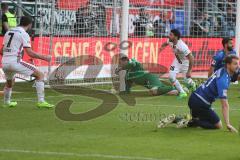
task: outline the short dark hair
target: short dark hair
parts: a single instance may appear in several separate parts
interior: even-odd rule
[[[225,44],[229,43],[228,42],[232,40],[232,38],[226,37],[228,38],[223,38],[222,41],[223,48],[225,45]]]
[[[175,29],[173,29],[172,28],[171,33],[175,34],[173,35],[179,38],[178,39],[182,38],[181,37],[181,34],[179,30]]]
[[[130,59],[127,57],[123,57],[119,59],[123,61],[125,61]]]
[[[233,54],[230,54],[226,56],[224,60],[225,66],[227,64],[231,64],[233,60],[233,59],[237,59],[238,61],[239,57]]]
[[[128,56],[125,54],[120,53],[120,60],[126,61],[124,60],[129,60]]]
[[[29,26],[27,25],[32,24],[32,18],[27,16],[22,16],[20,20],[20,26]]]
[[[1,3],[1,9],[4,10],[8,9],[8,4],[6,3]]]

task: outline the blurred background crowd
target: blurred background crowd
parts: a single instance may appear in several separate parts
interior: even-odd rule
[[[129,19],[130,24],[129,31],[130,36],[139,37],[163,37],[167,36],[172,28],[177,28],[182,27],[181,31],[184,36],[197,37],[231,37],[235,36],[236,16],[236,0],[229,0],[225,1],[221,0],[192,0],[190,5],[187,0],[178,0],[183,2],[176,5],[164,5],[160,6],[150,5],[146,5],[135,3],[130,3],[130,8],[132,16]],[[69,34],[83,37],[100,36],[104,37],[107,36],[119,36],[117,31],[120,26],[119,12],[115,12],[121,7],[121,0],[89,0],[85,5],[81,5],[74,11],[75,17],[70,27],[71,31]],[[17,25],[13,21],[14,19],[15,11],[8,8],[8,4],[1,2],[2,31],[3,35],[11,25]],[[24,1],[34,3],[36,0],[26,0]],[[114,23],[118,22],[114,29]],[[131,0],[136,2],[139,0]],[[154,4],[154,0],[152,0],[152,4]]]

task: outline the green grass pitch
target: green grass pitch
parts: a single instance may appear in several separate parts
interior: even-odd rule
[[[178,101],[174,96],[161,96],[151,97],[149,96],[137,98],[137,103],[134,107],[129,106],[119,98],[119,104],[114,110],[98,118],[84,122],[68,122],[60,120],[56,117],[54,109],[50,110],[38,109],[35,107],[36,101],[36,96],[35,89],[28,83],[17,83],[14,89],[13,99],[18,100],[18,107],[9,109],[5,108],[0,108],[0,159],[5,160],[67,160],[156,160],[240,160],[240,138],[239,134],[233,134],[228,132],[225,128],[221,130],[204,130],[199,128],[177,129],[173,125],[163,129],[156,130],[157,119],[163,114],[168,114],[172,113],[179,114],[188,113],[187,100]],[[63,95],[46,88],[46,100],[51,103],[55,104],[64,99],[70,99],[75,100],[70,110],[74,113],[85,112],[94,108],[102,102],[100,100],[88,97],[72,95]],[[233,125],[238,128],[240,124],[240,94],[239,85],[233,85],[229,91],[230,113],[230,118]],[[222,119],[220,102],[216,102],[213,106]]]

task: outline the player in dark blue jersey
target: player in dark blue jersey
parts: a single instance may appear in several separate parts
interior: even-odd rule
[[[188,124],[188,126],[199,126],[203,128],[210,129],[218,129],[222,128],[222,124],[220,119],[216,113],[212,110],[211,106],[215,99],[221,99],[223,117],[227,127],[227,129],[233,132],[237,132],[237,130],[230,124],[229,117],[229,106],[227,98],[227,91],[229,87],[231,81],[231,77],[237,70],[239,66],[238,67],[239,60],[237,56],[235,55],[227,55],[224,60],[225,66],[216,71],[215,73],[190,96],[188,104],[191,112],[192,118],[192,119]]]
[[[189,127],[201,127],[207,129],[218,129],[222,128],[222,124],[220,119],[218,115],[214,111],[212,108],[212,103],[217,99],[221,99],[223,117],[227,127],[227,129],[233,132],[238,132],[230,123],[229,118],[229,106],[227,98],[227,91],[229,87],[231,80],[231,76],[235,73],[238,68],[239,58],[235,55],[230,55],[226,56],[224,61],[225,65],[214,73],[210,78],[192,93],[189,99],[188,104],[192,118],[191,120],[182,119],[177,121],[177,127],[179,128],[188,126]],[[171,123],[175,121],[176,122],[177,117],[173,114],[160,121],[157,128],[162,128]]]
[[[213,57],[210,69],[209,68],[208,77],[209,77],[216,71],[221,68],[224,67],[224,59],[227,55],[232,54],[236,55],[236,51],[233,50],[234,46],[233,44],[233,40],[230,38],[223,38],[222,42],[223,48],[222,50],[217,51],[215,55]],[[238,77],[240,74],[240,70],[239,70],[232,76],[231,81],[234,82],[238,79]]]

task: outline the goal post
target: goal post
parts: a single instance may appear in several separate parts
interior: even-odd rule
[[[128,40],[128,28],[129,24],[128,26],[129,18],[128,19],[129,15],[129,0],[123,0],[122,3],[122,11],[121,26],[120,41],[122,45],[124,43],[122,42],[127,42]],[[122,92],[126,91],[126,86],[125,82],[126,70],[121,70],[119,73],[119,91]],[[123,49],[121,46],[120,50],[120,54],[122,54],[119,56],[124,55],[128,56],[128,51],[127,49]],[[125,48],[125,46],[123,47]]]
[[[55,0],[51,0],[51,12],[50,16],[51,14],[50,23],[50,40],[49,44],[50,42],[49,47],[49,55],[52,56],[53,48],[53,41],[54,33],[55,17],[55,5],[56,7],[55,2]],[[47,80],[47,84],[49,84],[49,80],[51,72],[51,65],[52,59],[48,64],[48,69]]]
[[[236,27],[235,42],[235,49],[239,57],[240,53],[240,0],[237,0],[237,4],[235,5],[237,5],[236,9],[237,7],[236,16]]]
[[[238,56],[240,55],[240,0],[237,0],[236,9],[237,7],[236,14],[236,26],[235,41],[235,49],[237,53],[237,57]],[[239,84],[239,82],[237,81],[235,82],[233,83],[235,84]]]

